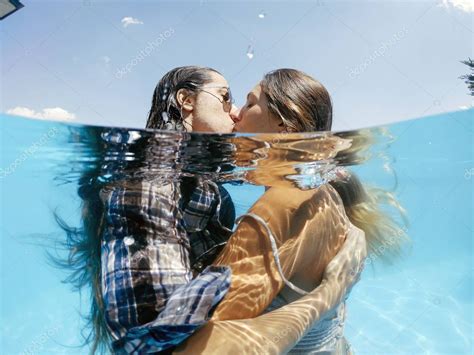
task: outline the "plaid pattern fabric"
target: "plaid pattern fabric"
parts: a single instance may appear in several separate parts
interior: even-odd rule
[[[235,220],[235,207],[229,194],[222,186],[217,186],[211,183],[203,188],[195,188],[188,204],[183,206],[185,227],[188,233],[191,248],[190,253],[191,266],[195,271],[200,272],[208,265],[212,262],[225,245],[232,234],[232,230]],[[203,214],[203,211],[208,211],[207,219]],[[207,206],[213,206],[212,210]],[[211,200],[215,200],[214,204]]]
[[[214,309],[230,288],[230,268],[209,266],[194,278],[190,262],[190,253],[199,259],[199,253],[191,250],[189,234],[196,235],[203,234],[207,229],[225,231],[218,238],[224,239],[230,237],[230,229],[223,227],[219,215],[222,202],[220,195],[223,189],[209,181],[202,182],[194,189],[189,202],[183,204],[178,183],[160,180],[123,180],[104,186],[100,193],[105,208],[104,229],[101,248],[102,276],[102,293],[104,302],[106,322],[114,340],[112,345],[115,353],[152,353],[169,349],[180,343],[206,322]],[[211,235],[206,240],[206,247],[216,245]],[[194,242],[202,248],[202,243]]]

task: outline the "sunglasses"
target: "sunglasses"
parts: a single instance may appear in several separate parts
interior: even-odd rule
[[[197,88],[197,90],[202,91],[209,94],[219,100],[223,105],[224,111],[229,113],[232,109],[232,105],[234,104],[234,99],[232,95],[231,91],[229,87],[221,86],[202,86],[204,87]],[[220,97],[213,93],[209,91],[205,90],[206,89],[212,89],[210,88],[214,88],[227,89],[226,93],[222,95],[222,100]]]

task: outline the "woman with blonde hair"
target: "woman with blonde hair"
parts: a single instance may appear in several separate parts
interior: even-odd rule
[[[296,160],[327,160],[344,161],[344,165],[356,164],[361,159],[358,153],[370,146],[370,138],[356,133],[347,139],[326,134],[311,139],[294,132],[330,131],[332,122],[332,104],[329,94],[322,84],[301,71],[290,69],[279,69],[265,75],[263,80],[248,94],[247,101],[238,114],[234,131],[264,133],[248,140],[266,142],[267,150],[258,154],[266,157],[257,161],[257,167],[245,175],[248,181],[267,186],[265,194],[239,220],[239,226],[213,265],[229,265],[232,271],[231,287],[224,300],[219,303],[210,322],[188,340],[182,351],[197,349],[202,352],[252,350],[263,344],[258,337],[272,337],[268,330],[277,331],[274,320],[284,317],[300,326],[300,332],[290,328],[288,338],[258,350],[297,353],[349,352],[343,333],[345,302],[339,298],[330,296],[343,290],[343,299],[347,298],[351,285],[330,278],[324,271],[339,263],[345,265],[338,259],[343,250],[357,260],[363,260],[366,254],[365,242],[370,253],[384,245],[386,256],[398,252],[406,238],[403,231],[391,216],[382,210],[380,204],[390,202],[404,216],[404,210],[388,192],[363,185],[356,175],[345,169],[339,169],[335,178],[314,189],[302,190],[285,177],[298,174],[295,168]],[[240,140],[236,152],[243,155],[257,145]],[[248,319],[260,320],[261,328],[248,332]],[[232,331],[237,340],[231,341],[223,337],[225,330]],[[311,319],[313,326],[305,329],[303,318]],[[357,276],[362,271],[358,268],[345,271]],[[238,342],[243,338],[247,339],[244,343]]]

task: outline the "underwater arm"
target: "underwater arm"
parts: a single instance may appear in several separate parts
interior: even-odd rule
[[[324,283],[311,293],[294,302],[276,310],[253,319],[220,321],[207,323],[176,350],[176,353],[225,353],[231,354],[254,353],[277,354],[289,351],[324,313],[328,310],[332,304],[329,300],[336,292],[330,283]]]
[[[231,354],[252,353],[278,354],[289,351],[324,314],[345,299],[353,286],[359,279],[367,253],[364,232],[352,225],[349,234],[342,248],[326,267],[322,283],[312,292],[289,304],[271,312],[264,314],[252,319],[228,320],[207,323],[176,349],[176,353],[227,353]]]

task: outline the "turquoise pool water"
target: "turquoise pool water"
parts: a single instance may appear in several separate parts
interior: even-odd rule
[[[369,256],[371,265],[366,266],[361,280],[349,297],[346,335],[357,354],[473,354],[473,184],[474,178],[473,109],[412,120],[371,129],[383,138],[371,148],[372,160],[353,168],[364,181],[386,188],[395,187],[394,193],[408,212],[410,225],[407,231],[412,240],[412,246],[401,259],[389,266],[378,263],[376,255]],[[3,354],[84,354],[88,349],[79,347],[84,320],[79,315],[88,311],[87,292],[82,295],[72,290],[70,284],[61,282],[67,274],[49,264],[45,252],[63,236],[51,213],[56,210],[71,224],[78,224],[80,213],[75,180],[86,166],[93,163],[94,157],[88,155],[87,143],[77,139],[85,128],[81,126],[0,115],[1,133],[0,181],[1,205],[0,221],[1,295],[1,328],[0,349]],[[239,216],[263,193],[263,186],[245,185],[226,185],[232,196]]]

